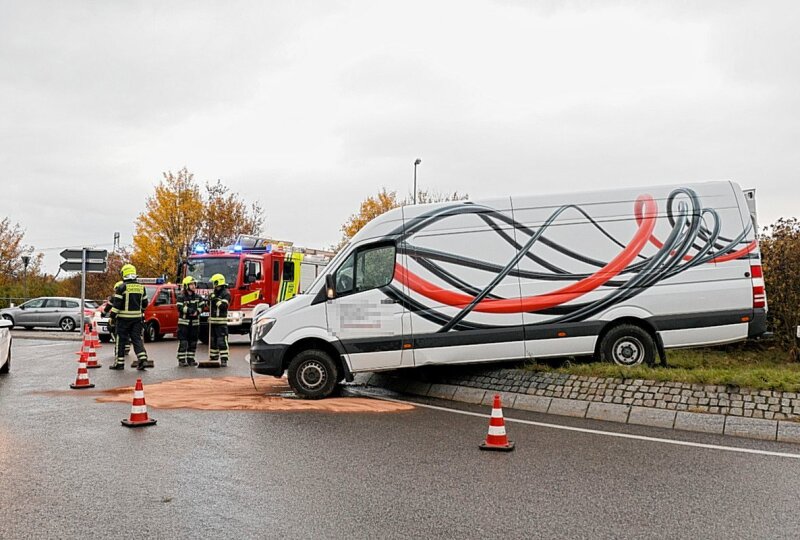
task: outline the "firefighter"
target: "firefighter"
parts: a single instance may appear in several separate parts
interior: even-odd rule
[[[115,290],[110,318],[114,320],[117,332],[116,351],[115,363],[109,369],[120,370],[124,369],[124,356],[125,346],[131,342],[137,358],[136,370],[144,370],[148,365],[148,358],[143,342],[143,312],[148,302],[144,286],[137,282],[136,268],[130,264],[125,264],[121,270],[123,281]]]
[[[113,294],[107,298],[109,299],[103,309],[103,315],[108,318],[108,323],[109,331],[111,334],[115,344],[118,340],[116,329],[115,321],[110,317],[110,313],[113,306]],[[126,344],[124,355],[127,356],[130,351],[130,344]],[[118,281],[114,286],[114,291],[118,287],[124,282]]]
[[[177,357],[179,366],[197,366],[195,359],[196,346],[199,337],[200,313],[202,309],[202,298],[195,292],[196,283],[193,277],[187,276],[182,282],[183,288],[177,299],[177,308],[179,316],[178,323],[178,337],[179,343]]]
[[[216,274],[211,277],[211,282],[214,288],[209,298],[209,321],[210,333],[209,356],[211,361],[219,361],[222,367],[226,367],[229,358],[228,337],[227,314],[231,296],[227,289],[225,278],[222,274]]]

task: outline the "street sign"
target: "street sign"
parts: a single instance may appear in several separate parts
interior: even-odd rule
[[[85,249],[86,257],[87,260],[106,260],[108,254],[107,250]],[[68,260],[72,259],[76,259],[79,261],[82,259],[84,250],[74,249],[65,249],[60,254],[61,257]]]
[[[86,261],[86,272],[93,273],[101,273],[106,271],[108,265],[104,262],[90,262]],[[61,269],[68,272],[81,272],[83,268],[81,261],[65,261],[60,264]]]
[[[102,250],[86,248],[78,249],[65,249],[59,254],[66,260],[59,265],[62,270],[67,271],[81,272],[81,303],[85,306],[86,282],[86,273],[101,273],[106,271],[107,267],[107,250]],[[85,333],[84,318],[84,310],[81,310],[81,332]]]

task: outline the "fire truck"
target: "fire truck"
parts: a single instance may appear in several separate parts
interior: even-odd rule
[[[229,334],[248,334],[251,328],[253,309],[262,304],[270,306],[293,297],[303,292],[317,277],[334,254],[328,251],[295,247],[292,242],[280,241],[248,235],[240,235],[235,244],[221,249],[208,249],[204,244],[196,244],[185,265],[185,276],[192,276],[197,282],[198,294],[209,295],[213,288],[210,282],[211,277],[218,273],[224,275],[231,297],[228,315]],[[208,342],[207,312],[201,315],[200,337],[203,342]]]

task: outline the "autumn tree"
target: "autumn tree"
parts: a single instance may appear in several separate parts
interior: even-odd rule
[[[201,236],[211,246],[220,247],[230,245],[234,243],[239,234],[257,234],[261,231],[263,224],[263,209],[258,202],[254,202],[249,206],[219,180],[215,183],[206,183],[205,210]]]
[[[413,194],[404,200],[398,199],[396,191],[389,191],[384,187],[377,195],[367,197],[361,204],[358,212],[350,216],[341,229],[343,236],[339,243],[331,247],[334,251],[338,251],[362,228],[374,218],[388,211],[401,206],[412,204]],[[419,190],[417,196],[417,204],[463,200],[467,199],[467,195],[456,192],[449,194],[444,194],[431,190]]]
[[[0,219],[0,307],[6,307],[10,301],[18,302],[28,297],[32,293],[36,294],[40,289],[39,285],[45,286],[43,281],[41,284],[43,254],[33,254],[33,248],[24,243],[24,231],[19,224],[12,224],[8,217]],[[23,256],[29,257],[27,268],[23,261]]]
[[[132,258],[139,274],[156,276],[165,275],[178,277],[181,261],[187,257],[202,228],[204,216],[204,206],[202,196],[193,175],[185,167],[174,174],[170,171],[163,173],[163,179],[155,188],[155,194],[148,198],[146,204],[146,211],[139,216],[134,237]]]
[[[155,194],[147,199],[146,209],[137,220],[133,246],[132,260],[140,275],[160,276],[165,275],[177,281],[180,277],[182,262],[187,259],[194,244],[201,240],[214,247],[221,247],[231,243],[240,234],[258,234],[263,223],[262,209],[257,203],[247,206],[236,193],[231,193],[221,181],[207,185],[204,194],[193,176],[185,167],[175,174],[171,172],[163,173],[163,178],[155,188]]]
[[[796,335],[797,329],[800,324],[800,221],[796,218],[779,220],[768,228],[759,243],[762,255],[762,265],[768,304],[768,318],[778,343],[787,349],[789,358],[794,361],[800,360],[800,352]]]

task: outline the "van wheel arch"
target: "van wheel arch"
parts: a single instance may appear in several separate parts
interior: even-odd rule
[[[645,332],[652,341],[652,345],[654,350],[651,359],[645,359],[645,363],[651,367],[655,365],[657,354],[663,366],[666,366],[666,355],[661,337],[656,328],[649,322],[645,320],[632,317],[624,317],[609,322],[603,327],[596,342],[594,358],[598,361],[613,361],[609,358],[606,358],[603,350],[604,342],[609,333],[624,327],[635,327]]]
[[[336,366],[338,374],[338,378],[337,382],[342,382],[346,377],[347,370],[343,363],[340,352],[328,341],[318,338],[304,338],[291,345],[285,352],[282,362],[282,367],[285,372],[288,368],[289,364],[294,357],[301,352],[313,349],[320,350],[328,354]]]

